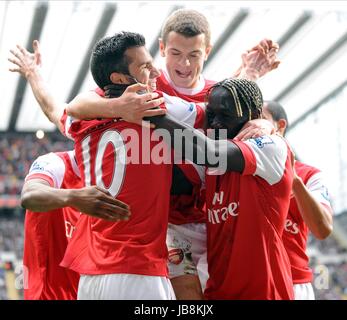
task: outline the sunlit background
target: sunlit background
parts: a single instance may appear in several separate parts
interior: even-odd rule
[[[18,197],[22,183],[17,170],[24,176],[29,166],[20,162],[29,162],[38,156],[52,150],[66,150],[64,139],[59,137],[54,127],[41,113],[30,89],[19,75],[8,72],[9,49],[20,43],[30,51],[32,40],[40,39],[43,61],[43,75],[57,99],[67,102],[80,92],[93,89],[95,85],[89,71],[89,56],[94,43],[104,36],[123,30],[140,32],[145,36],[148,48],[159,66],[163,65],[158,50],[158,40],[163,22],[173,10],[183,7],[195,9],[206,15],[211,25],[214,48],[204,70],[205,78],[220,80],[230,75],[239,66],[241,53],[264,38],[270,38],[280,44],[279,58],[282,62],[278,69],[267,75],[258,82],[266,100],[274,99],[279,101],[286,109],[291,127],[287,136],[299,159],[322,170],[325,174],[336,216],[333,236],[321,243],[311,239],[309,248],[315,270],[317,297],[323,299],[347,299],[347,267],[346,263],[347,233],[347,116],[347,1],[270,1],[266,2],[236,1],[29,1],[0,1],[0,111],[0,145],[1,149],[0,164],[0,266],[0,299],[17,299],[22,295],[10,286],[14,278],[20,277],[20,269],[14,270],[21,258],[23,212],[18,205]],[[11,269],[15,276],[8,276]],[[28,148],[29,158],[24,152]]]

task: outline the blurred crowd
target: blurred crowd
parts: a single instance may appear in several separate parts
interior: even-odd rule
[[[68,140],[59,134],[53,134],[47,135],[42,139],[37,139],[34,133],[28,134],[0,134],[0,195],[19,195],[23,184],[24,179],[29,170],[31,163],[39,156],[51,152],[64,151],[73,148],[72,143]]]
[[[24,209],[19,216],[17,212],[10,215],[8,209],[5,214],[4,210],[0,209],[0,300],[6,300],[9,298],[8,295],[9,285],[14,286],[14,283],[7,283],[10,281],[6,279],[6,273],[10,272],[14,273],[16,264],[22,264],[22,260],[24,239]],[[21,293],[19,291],[19,296]]]
[[[339,263],[331,263],[323,265],[328,269],[329,279],[326,287],[320,287],[319,285],[320,281],[315,278],[316,284],[314,282],[314,288],[315,292],[316,300],[347,300],[347,261],[343,261]],[[314,265],[314,270],[320,269]]]
[[[24,210],[21,216],[10,217],[8,214],[4,216],[0,208],[0,254],[9,252],[14,254],[17,259],[22,259],[24,238]]]
[[[310,250],[315,249],[315,254],[311,257],[310,264],[314,274],[313,287],[315,291],[316,300],[347,300],[347,249],[339,244],[333,235],[332,235],[323,241],[320,241],[311,236],[308,243],[308,247]]]

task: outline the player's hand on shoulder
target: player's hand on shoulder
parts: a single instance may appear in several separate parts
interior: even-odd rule
[[[159,108],[160,105],[164,103],[164,98],[160,97],[158,93],[154,92],[143,92],[148,88],[145,85],[138,83],[128,87],[124,92],[119,98],[121,106],[117,105],[117,110],[123,120],[131,123],[135,123],[141,125],[143,124],[143,117],[149,117],[156,116],[165,114],[167,112],[164,110]],[[114,90],[111,85],[105,89],[105,96],[110,97],[114,96]]]
[[[275,129],[272,123],[269,121],[265,119],[255,119],[247,122],[243,127],[238,134],[234,139],[236,140],[243,141],[253,138],[257,138],[261,136],[270,135],[274,134],[275,133]]]

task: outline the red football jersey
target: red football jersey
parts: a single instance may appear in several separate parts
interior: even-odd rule
[[[189,124],[195,128],[200,129],[204,127],[205,115],[205,109],[206,95],[209,89],[216,82],[211,80],[207,80],[201,75],[198,83],[196,87],[191,89],[176,87],[165,70],[161,70],[161,74],[159,78],[157,78],[157,89],[167,94],[168,96],[163,95],[166,100],[170,99],[173,102],[175,101],[175,97],[179,97],[187,102],[193,102],[190,106],[191,112],[187,112],[185,117],[180,114],[179,111],[174,112],[175,103],[170,104],[174,107],[169,112],[179,120]],[[204,192],[202,195],[196,185],[191,195],[172,195],[171,200],[169,222],[173,224],[183,224],[197,222],[206,222],[206,214],[204,208],[204,201],[205,203]],[[183,103],[179,103],[180,106]],[[178,108],[182,110],[184,108]]]
[[[59,265],[64,255],[68,242],[71,238],[74,227],[80,215],[75,209],[67,207],[66,208],[54,210],[47,212],[36,212],[26,211],[25,222],[24,247],[23,262],[25,270],[24,275],[24,299],[29,300],[64,300],[77,298],[77,290],[79,278],[78,274]],[[53,187],[62,189],[77,188],[81,188],[81,182],[78,169],[74,159],[73,152],[52,153],[39,157],[32,165],[26,180],[35,179],[44,179]]]
[[[244,173],[228,172],[219,176],[217,169],[208,169],[206,173],[206,202],[208,218],[207,225],[208,265],[209,277],[205,293],[207,299],[293,299],[293,288],[289,260],[282,241],[282,235],[289,205],[293,174],[291,166],[291,154],[285,141],[280,136],[264,136],[244,142],[235,142],[241,150],[245,160]]]
[[[109,191],[112,196],[130,205],[131,215],[128,221],[112,222],[84,215],[81,215],[72,239],[68,246],[62,265],[70,268],[81,274],[114,274],[118,273],[160,276],[167,276],[167,248],[165,243],[168,220],[170,187],[172,166],[171,153],[164,142],[156,141],[150,138],[154,131],[146,128],[120,120],[97,120],[69,122],[65,114],[62,119],[65,126],[71,126],[69,131],[75,141],[75,151],[82,178],[85,185],[97,185]],[[165,159],[165,163],[159,162],[161,153]]]
[[[195,128],[199,129],[203,127],[205,116],[205,108],[204,97],[208,89],[214,82],[210,81],[205,81],[202,77],[197,89],[174,89],[168,85],[168,81],[162,74],[157,83],[160,89],[165,92],[157,91],[159,95],[163,97],[165,102],[161,107],[166,109],[171,116]],[[192,194],[171,194],[170,201],[170,207],[169,222],[177,225],[195,222],[206,222],[205,203],[205,193],[201,189],[200,181],[196,180],[191,180],[192,176],[197,175],[196,167],[189,165],[185,165],[183,171],[187,178],[193,185]],[[104,96],[104,91],[98,88],[94,91],[101,96]],[[180,183],[186,183],[181,180]],[[168,91],[172,95],[167,94]],[[181,165],[178,166],[182,169]]]
[[[309,258],[306,253],[307,242],[309,231],[298,208],[295,198],[292,195],[287,219],[285,225],[285,230],[282,237],[291,263],[291,269],[294,284],[307,283],[312,281],[313,277],[312,271],[309,266]],[[323,179],[320,171],[313,167],[297,161],[295,163],[295,169],[298,175],[316,200],[328,208],[332,212],[328,191]]]

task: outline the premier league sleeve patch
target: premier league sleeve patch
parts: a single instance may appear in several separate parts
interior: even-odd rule
[[[32,165],[30,169],[30,173],[37,172],[42,172],[46,170],[45,168],[50,164],[46,161],[38,160],[36,160]]]
[[[60,157],[53,153],[50,153],[43,156],[38,157],[33,163],[27,176],[28,177],[32,176],[36,174],[42,174],[49,177],[53,180],[54,187],[60,188],[63,178],[65,174],[65,166],[64,162]]]
[[[256,138],[255,138],[248,140],[257,146],[259,148],[265,148],[263,147],[270,144],[274,144],[274,141],[268,136],[264,136]]]

